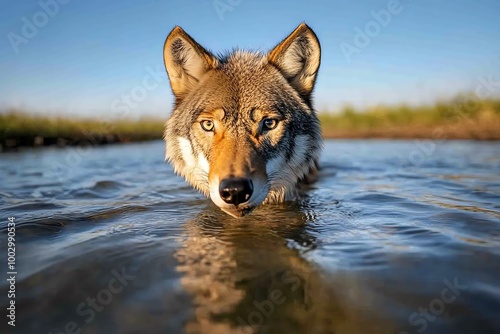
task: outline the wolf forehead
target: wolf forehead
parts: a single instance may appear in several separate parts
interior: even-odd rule
[[[321,58],[320,45],[315,33],[303,22],[287,37],[267,53],[241,50],[234,50],[224,55],[215,55],[204,48],[178,26],[172,30],[165,41],[164,50],[164,59],[172,90],[175,97],[174,109],[166,125],[164,137],[172,142],[173,136],[186,135],[192,139],[193,133],[198,133],[200,129],[195,127],[206,117],[216,118],[217,124],[215,133],[237,136],[242,138],[251,133],[258,133],[255,126],[266,117],[277,119],[280,126],[262,138],[262,142],[269,141],[277,144],[282,137],[304,134],[317,140],[320,134],[319,123],[311,102],[311,97]],[[199,135],[201,142],[207,142],[208,138]]]
[[[218,109],[223,109],[227,120],[233,120],[237,118],[251,118],[256,110],[266,112],[275,112],[285,119],[292,116],[299,117],[302,112],[309,112],[313,109],[309,101],[304,100],[288,82],[274,65],[269,62],[265,54],[257,52],[241,50],[234,50],[228,54],[218,56],[216,66],[210,71],[198,82],[197,87],[181,98],[177,98],[174,109],[174,113],[189,110],[191,117],[190,121],[194,123],[201,113]]]

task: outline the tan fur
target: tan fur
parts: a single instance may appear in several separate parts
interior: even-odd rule
[[[172,89],[177,98],[181,98],[186,94],[194,87],[198,80],[197,78],[211,68],[215,67],[217,63],[216,58],[212,56],[200,45],[196,42],[178,26],[176,26],[165,41],[164,52],[165,65],[173,70],[168,71],[169,76]],[[185,41],[193,47],[193,49],[186,53],[188,71],[182,71],[181,67],[175,61],[168,52],[172,50],[173,42],[179,39]],[[189,65],[190,60],[195,57],[202,61],[198,62],[194,61]]]
[[[317,65],[320,61],[320,52],[313,53],[304,57],[297,48],[301,40],[301,35],[306,35],[308,38],[306,42],[316,44],[314,48],[319,50],[319,42],[314,34],[305,24],[301,24],[285,39],[279,44],[269,53],[268,58],[269,62],[275,64],[282,69],[285,78],[289,79],[292,86],[302,95],[309,98],[314,86],[317,70]],[[300,64],[303,66],[295,66],[290,63]],[[292,62],[286,58],[292,58]]]
[[[302,24],[267,54],[241,51],[236,51],[224,58],[217,58],[197,43],[179,27],[174,28],[166,40],[164,50],[165,64],[176,100],[173,114],[167,122],[165,131],[166,157],[174,166],[174,170],[200,191],[209,196],[218,207],[234,216],[239,217],[248,213],[261,203],[276,203],[297,198],[300,182],[315,171],[321,144],[321,136],[317,116],[311,104],[311,95],[320,61],[320,49],[318,40],[310,28]],[[219,186],[223,179],[242,178],[250,181],[253,188],[250,199],[245,203],[233,205],[224,201],[219,195]],[[201,125],[206,121],[213,122],[213,130],[205,131]],[[276,121],[276,127],[270,130],[264,127],[266,120]]]

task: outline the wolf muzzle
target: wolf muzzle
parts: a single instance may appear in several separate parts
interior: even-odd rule
[[[209,161],[209,171],[208,176],[210,192],[210,196],[215,205],[224,211],[235,217],[241,217],[247,214],[263,202],[268,193],[266,167],[264,160],[253,143],[247,138],[245,133],[239,135],[231,131],[227,131],[222,134],[215,134],[211,148],[213,152]]]

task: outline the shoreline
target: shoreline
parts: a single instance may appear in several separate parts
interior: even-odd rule
[[[360,132],[351,134],[347,133],[333,134],[328,134],[323,135],[323,140],[392,140],[396,141],[417,140],[424,140],[447,141],[449,140],[458,141],[462,140],[483,142],[492,141],[500,141],[500,133],[489,136],[464,136],[459,134],[442,132],[438,137],[435,133],[424,132],[412,133],[407,132],[385,133],[374,131],[364,133]],[[115,145],[141,143],[153,141],[162,140],[161,136],[155,138],[142,139],[140,140],[115,138],[111,140],[107,140],[98,142],[87,139],[70,140],[62,138],[44,138],[43,144],[39,139],[34,138],[34,143],[30,145],[24,144],[20,145],[10,142],[8,146],[0,145],[0,153],[20,152],[26,150],[46,148],[53,148],[62,149],[66,148],[87,146],[97,147],[111,145]]]
[[[432,105],[414,106],[401,105],[391,106],[378,106],[363,110],[356,110],[348,106],[336,113],[320,111],[318,113],[324,139],[370,139],[409,140],[414,139],[500,141],[500,98],[479,100],[470,94],[462,94],[449,101],[439,101]],[[118,143],[138,142],[161,139],[167,117],[130,119],[94,116],[90,118],[53,117],[33,114],[24,110],[10,109],[0,111],[0,152],[15,151],[23,147],[66,147],[87,145],[96,146]]]

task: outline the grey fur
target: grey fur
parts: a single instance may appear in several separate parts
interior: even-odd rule
[[[274,203],[295,198],[300,184],[310,173],[315,171],[322,144],[319,120],[311,102],[311,93],[319,64],[319,54],[315,55],[318,64],[307,64],[307,59],[315,52],[319,52],[319,44],[313,32],[304,23],[291,34],[298,34],[296,43],[291,45],[298,50],[288,49],[283,57],[280,53],[273,60],[270,54],[237,50],[223,56],[215,57],[193,41],[178,27],[167,38],[165,46],[166,65],[176,99],[174,109],[165,126],[164,137],[166,144],[166,159],[173,165],[176,172],[185,177],[188,182],[209,197],[210,189],[207,171],[203,169],[201,161],[205,158],[210,164],[216,159],[220,159],[224,152],[215,152],[205,138],[198,128],[198,118],[201,113],[222,109],[224,114],[219,126],[234,143],[241,143],[243,148],[251,150],[265,163],[267,179],[262,186],[268,190],[264,203]],[[279,130],[280,136],[271,132],[255,134],[257,110],[279,114],[280,121]],[[200,57],[199,63],[187,64],[187,60],[200,54],[210,58],[211,64],[207,65]],[[303,70],[292,57],[302,56],[307,58],[296,60],[305,63]],[[261,202],[241,209],[243,216]],[[189,158],[190,151],[195,160]]]

